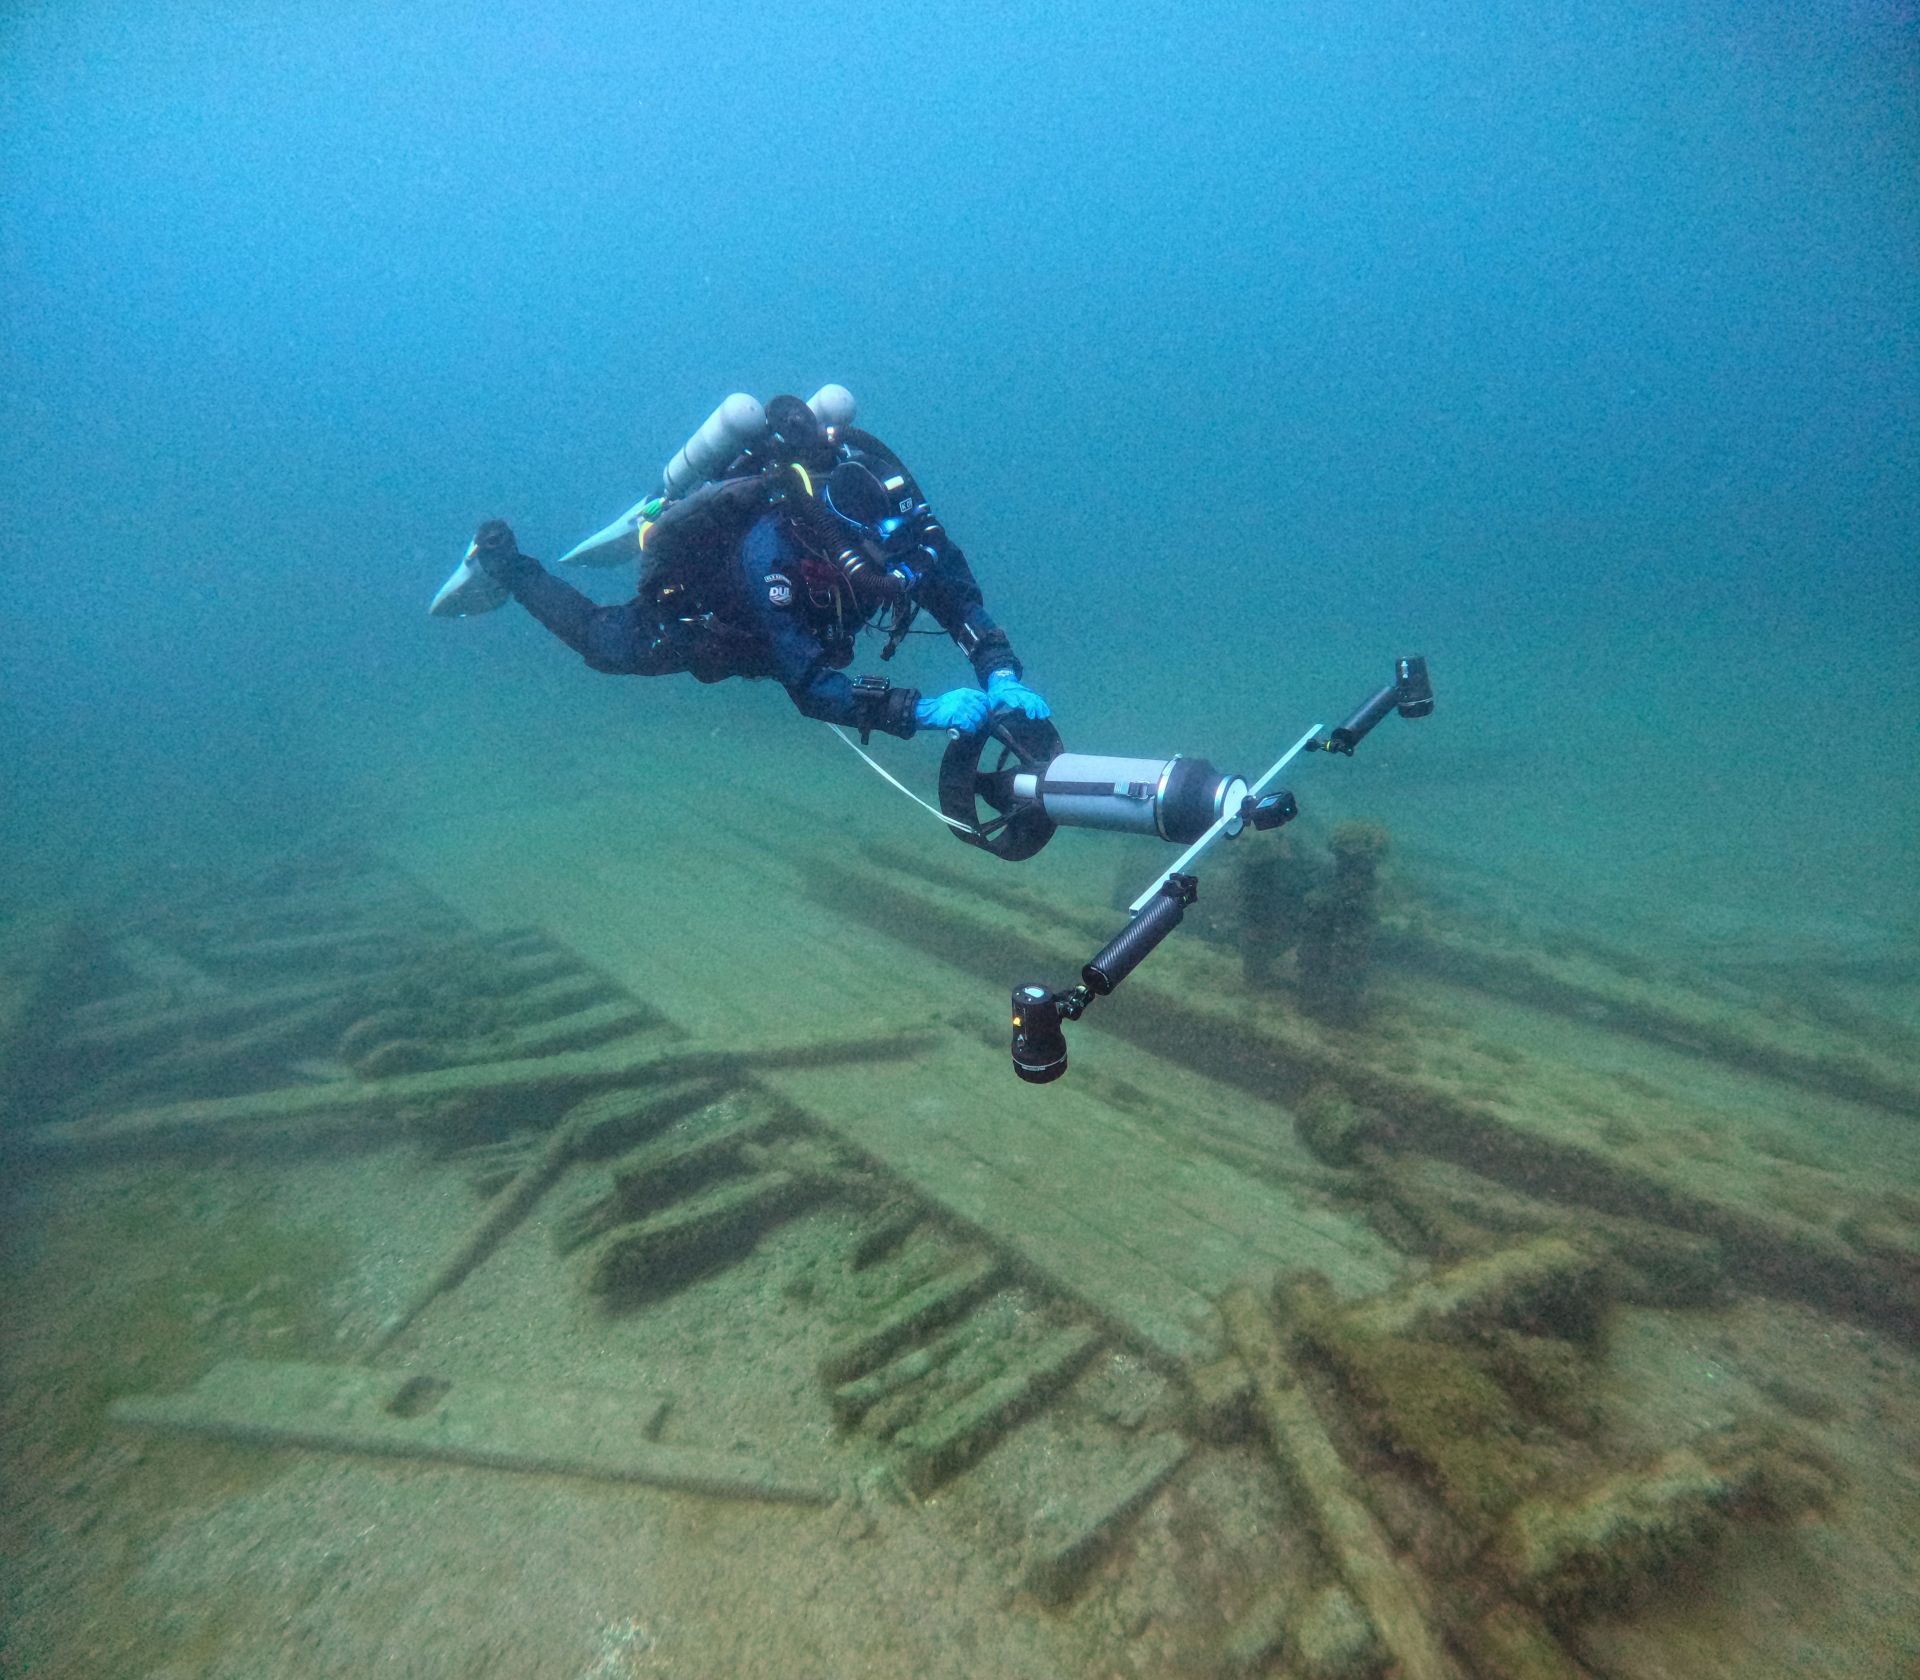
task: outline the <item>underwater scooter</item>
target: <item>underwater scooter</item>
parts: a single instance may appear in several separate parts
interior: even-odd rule
[[[1293,793],[1271,785],[1302,750],[1348,755],[1392,710],[1411,720],[1431,715],[1435,699],[1423,656],[1397,659],[1394,680],[1373,694],[1341,724],[1324,735],[1315,723],[1255,782],[1216,770],[1205,758],[1137,759],[1068,753],[1052,723],[1016,715],[998,717],[985,732],[955,737],[943,757],[939,781],[941,811],[958,837],[1007,861],[1023,861],[1042,849],[1061,825],[1156,835],[1187,848],[1129,905],[1129,923],[1083,966],[1079,983],[1060,992],[1040,983],[1017,984],[1012,993],[1012,1058],[1015,1074],[1032,1084],[1050,1083],[1067,1070],[1064,1022],[1079,1019],[1095,996],[1109,995],[1178,925],[1198,894],[1198,881],[1187,869],[1220,837],[1280,828],[1299,812]],[[993,769],[981,768],[990,741],[1002,748]],[[983,799],[995,814],[983,820],[978,805]]]

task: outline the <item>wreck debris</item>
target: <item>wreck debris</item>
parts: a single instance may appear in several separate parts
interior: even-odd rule
[[[964,1326],[906,1351],[862,1375],[832,1387],[829,1402],[837,1423],[843,1428],[852,1428],[876,1406],[881,1405],[932,1375],[967,1346],[975,1334],[970,1327]],[[884,1435],[892,1432],[881,1427],[873,1432]]]
[[[825,1476],[748,1456],[657,1443],[649,1438],[651,1420],[663,1403],[660,1397],[539,1389],[405,1371],[248,1360],[222,1360],[184,1394],[122,1398],[110,1408],[114,1421],[126,1427],[245,1443],[452,1462],[486,1468],[567,1475],[605,1481],[641,1483],[727,1498],[821,1505],[831,1504],[845,1491]]]
[[[1326,1585],[1314,1593],[1299,1624],[1294,1646],[1294,1665],[1305,1680],[1359,1680],[1377,1673],[1384,1665],[1385,1655],[1376,1626],[1351,1595],[1339,1585]]]
[[[1386,831],[1370,823],[1348,823],[1336,828],[1328,841],[1333,866],[1327,879],[1307,895],[1305,925],[1298,952],[1300,1006],[1310,1015],[1333,1025],[1354,1026],[1365,1016],[1374,939],[1379,922],[1378,869],[1387,852]]]
[[[1810,1090],[1838,1096],[1909,1117],[1920,1117],[1920,1082],[1910,1060],[1887,1055],[1883,1045],[1856,1033],[1840,1038],[1815,1019],[1782,1019],[1777,1009],[1759,1026],[1750,999],[1703,983],[1690,986],[1670,974],[1650,975],[1623,952],[1598,947],[1590,940],[1564,940],[1557,949],[1503,942],[1465,925],[1440,926],[1428,917],[1418,929],[1396,929],[1390,939],[1394,960],[1420,972],[1459,981],[1489,993],[1593,1021],[1654,1043],[1756,1070]]]
[[[61,1052],[73,1056],[131,1056],[152,1045],[168,1045],[245,1025],[312,1004],[331,1005],[330,1017],[341,1029],[370,1012],[370,1001],[386,996],[403,998],[413,993],[434,961],[466,966],[467,972],[499,984],[537,983],[561,969],[577,966],[577,959],[552,945],[526,951],[518,939],[509,947],[469,936],[440,945],[428,958],[415,950],[388,966],[362,971],[348,978],[332,977],[248,988],[180,1002],[172,991],[142,991],[75,1007],[67,1013]]]
[[[1058,1604],[1068,1600],[1128,1522],[1171,1480],[1192,1453],[1192,1443],[1179,1433],[1165,1431],[1132,1442],[1101,1466],[1105,1474],[1076,1500],[1049,1502],[1034,1532],[1029,1536],[1022,1582],[1042,1602]]]
[[[1342,1461],[1294,1374],[1277,1321],[1252,1288],[1242,1285],[1221,1298],[1220,1310],[1234,1345],[1251,1374],[1261,1416],[1274,1451],[1313,1515],[1314,1523],[1341,1576],[1371,1620],[1385,1647],[1408,1680],[1461,1680],[1460,1672],[1440,1643],[1437,1614],[1421,1577],[1401,1564],[1374,1519],[1359,1485]]]
[[[1314,884],[1314,873],[1297,838],[1289,832],[1268,836],[1268,843],[1238,862],[1239,900],[1234,935],[1240,948],[1243,978],[1249,986],[1262,990],[1275,984],[1282,956],[1297,946],[1310,920],[1309,896]]]
[[[1301,1615],[1300,1596],[1292,1582],[1268,1585],[1229,1626],[1221,1645],[1219,1667],[1232,1680],[1260,1675],[1281,1658]]]
[[[989,1253],[968,1258],[911,1292],[871,1325],[824,1357],[820,1373],[829,1384],[841,1386],[880,1363],[914,1338],[951,1322],[1002,1282],[1005,1264],[998,1255]]]
[[[683,1096],[686,1087],[671,1083],[641,1092],[626,1091],[602,1092],[578,1102],[494,1197],[483,1216],[457,1248],[405,1305],[382,1324],[368,1350],[374,1356],[391,1344],[433,1300],[459,1284],[520,1221],[568,1165],[617,1127],[623,1135]]]
[[[1321,1161],[1333,1167],[1346,1167],[1356,1163],[1387,1126],[1384,1116],[1355,1102],[1339,1084],[1324,1080],[1310,1088],[1295,1106],[1295,1131],[1301,1142]]]
[[[564,1253],[622,1225],[633,1222],[721,1172],[739,1165],[742,1146],[782,1122],[783,1116],[755,1093],[735,1097],[725,1094],[726,1088],[709,1080],[704,1083],[688,1082],[684,1089],[711,1091],[714,1099],[679,1118],[660,1135],[637,1146],[608,1164],[606,1190],[564,1215],[555,1230],[556,1246]]]
[[[111,957],[142,985],[175,997],[218,997],[229,989],[197,963],[146,935],[137,932],[125,934],[110,945]]]
[[[589,1286],[597,1293],[630,1297],[658,1290],[694,1271],[723,1251],[745,1247],[775,1224],[803,1209],[818,1196],[814,1186],[790,1173],[776,1170],[725,1182],[651,1216],[622,1225],[608,1233],[589,1252],[587,1267]]]
[[[372,1132],[398,1126],[424,1105],[471,1097],[566,1100],[597,1089],[658,1079],[736,1074],[741,1070],[781,1064],[819,1066],[842,1060],[888,1059],[910,1055],[927,1035],[910,1029],[896,1034],[742,1047],[729,1041],[628,1042],[525,1059],[440,1069],[362,1082],[344,1090],[334,1085],[304,1085],[232,1097],[192,1101],[16,1131],[0,1139],[6,1153],[24,1159],[53,1160],[98,1156],[135,1148],[241,1138],[252,1129],[290,1124]]]
[[[1342,1586],[1328,1583],[1305,1595],[1291,1583],[1268,1587],[1236,1621],[1223,1647],[1222,1666],[1229,1676],[1256,1676],[1278,1661],[1285,1661],[1284,1673],[1297,1674],[1304,1680],[1370,1680],[1385,1666],[1386,1658],[1372,1621]]]
[[[1547,1236],[1455,1265],[1356,1305],[1341,1305],[1312,1277],[1289,1279],[1283,1290],[1287,1333],[1250,1287],[1230,1292],[1220,1309],[1253,1377],[1270,1439],[1290,1477],[1311,1502],[1336,1569],[1365,1607],[1393,1658],[1418,1673],[1420,1639],[1446,1636],[1493,1680],[1571,1680],[1584,1672],[1555,1636],[1572,1622],[1646,1588],[1670,1565],[1711,1546],[1731,1523],[1785,1518],[1829,1507],[1838,1483],[1823,1456],[1778,1428],[1744,1425],[1682,1445],[1649,1466],[1608,1464],[1588,1374],[1608,1304],[1605,1262],[1576,1243]],[[1398,1555],[1371,1513],[1364,1484],[1383,1475],[1395,1483],[1414,1477],[1382,1506],[1409,1552]],[[1338,1448],[1321,1413],[1331,1406],[1346,1450]],[[1320,1375],[1313,1393],[1300,1378],[1309,1368]],[[1443,1518],[1414,1515],[1430,1499]],[[1258,1645],[1259,1622],[1251,1621],[1242,1634]],[[1385,1451],[1369,1472],[1368,1453]]]
[[[1646,1220],[1536,1199],[1447,1162],[1371,1149],[1362,1153],[1379,1195],[1420,1237],[1426,1251],[1441,1259],[1459,1259],[1507,1246],[1514,1235],[1562,1234],[1605,1263],[1607,1293],[1626,1303],[1662,1306],[1702,1306],[1724,1299],[1728,1292],[1726,1259],[1716,1240]]]
[[[1910,1262],[1849,1243],[1834,1226],[1797,1218],[1728,1182],[1707,1180],[1682,1158],[1643,1148],[1600,1116],[1575,1124],[1593,1097],[1577,1067],[1532,1062],[1505,1050],[1462,1072],[1463,1058],[1430,1056],[1420,1024],[1386,1020],[1359,1034],[1332,1033],[1284,1006],[1284,998],[1229,996],[1216,952],[1171,940],[1135,980],[1128,1036],[1136,1053],[1150,1053],[1239,1088],[1255,1100],[1295,1103],[1316,1085],[1329,1084],[1384,1123],[1373,1141],[1381,1150],[1469,1168],[1505,1186],[1576,1208],[1639,1221],[1716,1245],[1741,1289],[1780,1295],[1863,1320],[1910,1342],[1920,1335],[1920,1283]],[[1108,932],[1105,916],[985,891],[951,871],[932,873],[926,860],[872,845],[853,860],[836,859],[831,901],[871,921],[879,932],[949,962],[961,960],[997,981],[1007,959],[1007,911],[1015,910],[1040,952],[1042,934],[1073,943]],[[1193,1356],[1164,1332],[1155,1344],[1176,1360]],[[1911,1088],[1920,1089],[1911,1059],[1890,1058]],[[1745,1078],[1757,1064],[1729,1052],[1726,1067]],[[1671,1105],[1675,1124],[1687,1120],[1686,1094],[1677,1091]],[[1744,1018],[1754,1036],[1765,1036],[1759,1011],[1749,1007]],[[1582,1004],[1564,1010],[1576,1029],[1591,1019]],[[991,968],[970,960],[983,949],[999,953]],[[1847,1195],[1829,1176],[1818,1191]],[[1736,1140],[1745,1120],[1725,1115]],[[1677,1264],[1655,1285],[1684,1275]]]
[[[1783,1520],[1828,1507],[1838,1487],[1833,1471],[1814,1453],[1776,1437],[1737,1429],[1672,1450],[1650,1464],[1610,1475],[1572,1499],[1543,1498],[1520,1507],[1507,1519],[1495,1552],[1513,1588],[1558,1621],[1624,1602],[1677,1565],[1715,1545],[1730,1525],[1737,1520]]]
[[[76,963],[81,936],[78,916],[64,909],[0,920],[0,1120],[15,1120],[35,1101],[44,1079],[42,1066],[49,1019],[58,1009],[64,973]]]
[[[908,1198],[901,1197],[885,1203],[876,1209],[850,1245],[847,1256],[847,1269],[851,1272],[860,1271],[888,1257],[910,1238],[925,1219],[924,1206]]]
[[[1101,1332],[1086,1323],[1072,1323],[1051,1332],[1039,1344],[1013,1357],[1005,1370],[957,1400],[936,1415],[901,1432],[896,1443],[907,1455],[904,1476],[910,1489],[922,1496],[975,1460],[1018,1423],[1042,1407],[1073,1376],[1101,1343]]]
[[[1248,1366],[1231,1350],[1221,1356],[1185,1366],[1182,1373],[1188,1394],[1190,1425],[1202,1439],[1225,1445],[1248,1436],[1255,1428],[1255,1393]]]
[[[1463,1650],[1471,1657],[1476,1673],[1484,1680],[1593,1680],[1588,1669],[1570,1655],[1539,1615],[1521,1603],[1499,1601],[1476,1621],[1464,1621],[1454,1631]]]
[[[1607,1300],[1600,1262],[1576,1244],[1557,1237],[1546,1237],[1462,1263],[1408,1283],[1347,1313],[1346,1321],[1354,1330],[1369,1336],[1410,1336],[1432,1334],[1474,1334],[1500,1326],[1587,1343],[1596,1337]]]
[[[1593,1394],[1611,1302],[1712,1303],[1758,1239],[1790,1228],[1772,1209],[1662,1178],[1605,1138],[1535,1124],[1517,1098],[1420,1059],[1424,1029],[1390,1021],[1365,1039],[1301,1026],[1282,978],[1242,1024],[1194,988],[1169,1020],[1238,1039],[1240,1108],[1159,1061],[1191,1115],[1124,1064],[1088,1105],[1000,1117],[954,1091],[978,1046],[940,1029],[909,1109],[883,1066],[866,1082],[765,1060],[757,1036],[693,1041],[536,935],[488,942],[495,957],[539,967],[474,1010],[475,1033],[448,1028],[437,984],[399,982],[374,1011],[352,992],[356,961],[402,975],[394,950],[356,935],[309,946],[265,920],[186,950],[217,986],[231,982],[207,954],[292,974],[309,956],[347,985],[286,986],[182,1000],[157,975],[65,1012],[68,1045],[91,1035],[117,1070],[92,1087],[150,1101],[168,1078],[163,1017],[197,1020],[178,1088],[202,1090],[190,1059],[205,1050],[240,1079],[256,1061],[287,1076],[255,1100],[302,1092],[289,1118],[126,1135],[236,1140],[261,1126],[418,1137],[438,1104],[445,1135],[489,1139],[452,1158],[495,1194],[457,1246],[381,1333],[376,1352],[484,1259],[572,1165],[605,1161],[608,1190],[562,1223],[562,1243],[594,1244],[576,1275],[634,1301],[749,1251],[783,1217],[831,1207],[772,1268],[790,1304],[849,1299],[869,1309],[822,1361],[822,1403],[876,1469],[955,1503],[1026,1499],[1008,1533],[1021,1586],[1047,1605],[1065,1605],[1096,1573],[1114,1589],[1137,1561],[1114,1541],[1197,1452],[1207,1460],[1174,1496],[1186,1521],[1194,1488],[1264,1432],[1274,1466],[1312,1510],[1287,1576],[1241,1612],[1219,1653],[1227,1670],[1341,1677],[1469,1671],[1491,1680],[1566,1680],[1583,1672],[1560,1639],[1593,1611],[1628,1601],[1673,1561],[1706,1553],[1730,1525],[1820,1510],[1837,1484],[1817,1459],[1784,1434],[1687,1441],[1651,1462],[1626,1463]],[[1213,1301],[1204,1267],[1233,1254],[1244,1271],[1261,1224],[1324,1228],[1338,1290],[1296,1287],[1279,1321],[1263,1292],[1229,1295],[1216,1322],[1163,1278]],[[1833,1263],[1817,1290],[1829,1302],[1868,1263],[1913,1282],[1912,1206],[1865,1202],[1810,1240]],[[475,1386],[428,1371],[378,1373],[378,1427],[346,1450],[405,1451],[473,1401]],[[1143,1409],[1109,1409],[1089,1362],[1122,1345],[1175,1394]],[[1105,1123],[1098,1214],[1061,1195],[1041,1164],[1081,1147],[1093,1122]],[[453,1430],[460,1462],[566,1469],[579,1458],[518,1439],[470,1446]],[[1233,1149],[1241,1173],[1189,1171],[1210,1127]],[[664,1403],[644,1403],[615,1432],[654,1445]],[[1340,1170],[1303,1174],[1297,1134]],[[1369,1214],[1392,1224],[1396,1253],[1359,1224]],[[1722,1243],[1724,1209],[1758,1222]],[[1155,1525],[1140,1557],[1170,1544],[1171,1526]],[[1254,1063],[1282,1101],[1252,1092]],[[418,1073],[367,1078],[415,1057]]]

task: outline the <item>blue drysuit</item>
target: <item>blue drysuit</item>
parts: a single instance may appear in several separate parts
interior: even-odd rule
[[[844,673],[860,623],[845,617],[846,597],[796,545],[781,514],[775,509],[757,518],[714,572],[665,603],[646,592],[623,604],[601,607],[527,556],[516,556],[498,576],[535,618],[598,670],[618,674],[658,675],[688,672],[701,681],[772,677],[783,685],[804,716],[910,737],[917,691],[895,687],[879,693],[856,687]],[[911,599],[931,614],[968,657],[982,686],[993,671],[1021,669],[1005,635],[993,622],[962,551],[940,531],[933,546],[914,553]]]

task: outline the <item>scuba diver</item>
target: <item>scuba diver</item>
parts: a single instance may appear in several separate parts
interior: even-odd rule
[[[1022,1081],[1049,1084],[1068,1066],[1063,1027],[1116,987],[1177,927],[1199,891],[1189,867],[1219,839],[1282,827],[1298,813],[1294,795],[1275,780],[1303,752],[1347,756],[1386,716],[1427,717],[1435,704],[1424,657],[1398,658],[1393,677],[1330,731],[1314,723],[1254,782],[1187,755],[1142,758],[1068,752],[1004,633],[989,615],[966,558],[933,515],[909,470],[881,440],[854,426],[852,394],[830,384],[810,398],[728,396],[666,467],[658,490],[559,558],[558,565],[640,563],[638,592],[624,604],[601,606],[519,550],[513,531],[499,519],[485,523],[428,610],[455,618],[493,610],[513,598],[595,669],[617,674],[776,678],[803,715],[857,730],[864,744],[875,730],[907,739],[923,728],[949,731],[933,813],[955,838],[1012,864],[1035,856],[1061,825],[1155,836],[1186,848],[1128,907],[1129,920],[1064,989],[1026,980],[1011,991],[1012,1065]],[[874,676],[846,677],[861,631],[886,626],[881,660],[891,659],[924,608],[970,661],[977,684],[930,696]]]
[[[906,739],[922,728],[977,733],[997,711],[1043,720],[1050,708],[1026,683],[1008,637],[990,617],[964,554],[934,517],[908,469],[880,439],[851,425],[852,399],[832,385],[809,403],[791,395],[753,404],[746,421],[721,426],[725,404],[667,470],[665,496],[651,498],[564,558],[594,563],[617,544],[617,558],[640,558],[637,595],[620,605],[601,606],[519,550],[513,530],[497,519],[484,524],[434,611],[469,612],[470,604],[442,605],[457,583],[489,590],[478,611],[511,596],[597,671],[641,675],[690,674],[703,683],[736,677],[777,679],[804,716],[857,729],[864,743],[874,730]],[[890,659],[924,608],[967,657],[978,683],[929,696],[877,676],[847,677],[860,631],[886,625],[882,660]],[[711,432],[704,454],[718,470],[698,472],[700,440]],[[845,397],[842,424],[824,397]]]

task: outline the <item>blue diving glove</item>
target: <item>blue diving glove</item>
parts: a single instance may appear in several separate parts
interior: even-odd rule
[[[1033,721],[1050,717],[1051,708],[1039,694],[1026,686],[1009,669],[991,672],[988,679],[985,697],[990,710],[1015,710]]]
[[[989,695],[976,688],[958,688],[933,697],[923,697],[915,703],[914,718],[919,727],[953,729],[967,735],[979,731],[985,723],[990,707]]]

